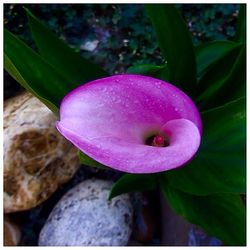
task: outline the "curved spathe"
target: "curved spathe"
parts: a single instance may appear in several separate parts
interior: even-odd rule
[[[112,168],[122,171],[132,173],[151,173],[164,171],[182,166],[194,156],[200,144],[202,126],[200,116],[196,107],[190,98],[180,90],[172,85],[163,81],[149,77],[134,75],[118,75],[93,81],[77,88],[71,92],[63,99],[60,109],[60,120],[57,124],[58,131],[83,152],[97,161]],[[153,133],[162,133],[169,137],[171,143],[166,147],[156,147],[145,145],[145,137]]]

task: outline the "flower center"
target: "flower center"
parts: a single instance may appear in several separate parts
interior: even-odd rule
[[[161,135],[157,134],[159,135],[154,135],[147,138],[145,142],[146,145],[158,147],[165,147],[169,146],[170,142],[169,144],[169,138],[163,135]]]

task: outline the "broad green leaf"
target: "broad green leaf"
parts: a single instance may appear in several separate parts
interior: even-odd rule
[[[128,68],[127,73],[132,74],[136,74],[149,76],[153,77],[169,82],[169,73],[168,69],[167,64],[159,66],[147,64],[145,65],[138,65],[132,66]]]
[[[103,165],[100,163],[91,158],[82,152],[80,151],[78,151],[78,156],[81,164],[87,165],[88,166],[97,168],[102,169],[107,169],[108,167]]]
[[[109,197],[109,199],[111,199],[115,197],[124,193],[135,192],[139,192],[153,189],[157,187],[157,182],[156,175],[154,174],[125,174],[114,184],[111,190]]]
[[[210,235],[218,238],[224,242],[224,244],[231,246],[242,246],[246,245],[246,212],[245,207],[239,195],[229,194],[217,194],[206,196],[196,196],[181,192],[167,185],[167,182],[163,180],[161,186],[166,198],[173,210],[191,223],[199,226],[205,230]]]
[[[145,65],[138,65],[132,66],[127,69],[127,73],[132,74],[137,74],[149,76],[155,76],[161,71],[166,67],[165,65],[159,66],[147,64],[143,64]]]
[[[60,39],[51,31],[44,25],[26,8],[26,12],[29,20],[29,24],[31,29],[32,34],[41,55],[45,60],[55,67],[65,78],[77,85],[102,77],[107,76],[107,74],[102,68],[83,58]]]
[[[141,65],[136,65],[128,68],[127,73],[130,74],[135,74],[149,76],[157,78],[168,82],[168,71],[167,64],[159,66],[150,64],[143,64]]]
[[[204,92],[208,89],[214,86],[217,82],[221,82],[227,77],[233,66],[239,54],[242,47],[243,46],[238,44],[227,53],[223,56],[218,59],[206,72],[200,80],[199,79],[198,88],[200,93]]]
[[[169,183],[174,187],[184,192],[199,195],[206,195],[214,193],[245,193],[246,185],[246,107],[245,97],[229,103],[221,107],[202,113],[203,128],[202,143],[196,156],[188,165],[178,169],[165,172],[164,174]]]
[[[246,46],[242,44],[233,49],[222,58],[215,63],[206,73],[201,79],[199,83],[199,88],[198,92],[200,93],[196,100],[201,110],[205,110],[220,106],[230,101],[238,98],[246,94]]]
[[[246,45],[243,45],[239,54],[236,60],[230,73],[225,80],[222,86],[216,94],[216,96],[212,99],[218,104],[224,104],[224,103],[240,97],[246,95]],[[218,100],[222,100],[223,101],[218,101]]]
[[[150,17],[152,22],[155,29],[158,40],[163,55],[167,61],[169,73],[169,77],[167,76],[167,80],[174,84],[185,91],[188,95],[192,96],[196,86],[196,62],[194,48],[193,48],[191,36],[187,28],[185,23],[175,7],[170,4],[152,4],[148,5],[144,5]]]
[[[224,56],[238,45],[236,43],[229,41],[214,41],[210,42],[204,43],[195,48],[196,54],[197,74],[198,78],[199,78],[217,61]]]
[[[57,107],[53,104],[47,100],[38,95],[23,78],[20,73],[15,67],[8,57],[4,53],[4,66],[7,72],[18,82],[25,88],[40,100],[53,112],[57,115],[58,115],[59,111]]]
[[[4,51],[6,59],[6,70],[12,74],[14,78],[18,80],[20,84],[27,88],[28,92],[32,89],[33,94],[35,92],[37,96],[40,96],[43,100],[47,100],[44,104],[51,103],[58,108],[60,103],[60,102],[65,95],[71,90],[77,86],[75,85],[64,78],[54,67],[49,64],[42,58],[30,48],[15,36],[8,31],[6,29],[4,32]]]
[[[246,41],[246,4],[240,4],[240,8],[237,23],[236,32],[235,41],[237,42],[241,42],[245,43]]]

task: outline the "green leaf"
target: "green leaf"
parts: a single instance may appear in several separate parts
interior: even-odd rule
[[[46,100],[44,104],[52,103],[54,106],[59,107],[60,102],[65,95],[71,90],[77,86],[67,80],[54,68],[30,48],[15,36],[6,30],[4,32],[4,43],[5,63],[5,67],[8,72],[26,88],[33,93],[35,92],[37,96],[42,98],[42,100]]]
[[[81,164],[87,165],[88,166],[97,168],[102,169],[107,169],[108,167],[94,160],[82,152],[80,151],[78,151],[78,156]]]
[[[233,49],[238,46],[236,43],[229,41],[213,41],[211,42],[203,43],[195,48],[196,53],[197,71],[197,75],[199,79],[215,62],[216,62],[221,58],[224,56]]]
[[[246,46],[242,44],[233,49],[222,58],[215,63],[207,72],[201,79],[199,83],[199,88],[198,92],[201,93],[196,100],[201,110],[205,110],[217,107],[246,94]]]
[[[135,192],[139,192],[153,189],[157,187],[157,182],[156,175],[154,174],[125,174],[114,184],[111,190],[109,197],[109,199],[111,199],[115,197],[124,193]]]
[[[196,86],[196,64],[194,48],[193,48],[191,36],[187,28],[185,23],[175,7],[170,4],[152,4],[150,5],[145,5],[146,10],[147,10],[152,22],[155,29],[159,44],[164,57],[167,61],[168,69],[169,71],[166,77],[169,81],[185,91],[188,95],[192,96]]]
[[[245,43],[246,41],[246,4],[240,4],[240,8],[238,17],[236,31],[236,35],[234,40],[237,42],[241,42]]]
[[[239,195],[229,194],[217,194],[206,196],[195,196],[181,192],[167,185],[167,182],[163,181],[161,186],[165,196],[173,210],[191,223],[199,226],[205,230],[209,235],[217,237],[227,245],[234,246],[246,246],[246,214],[245,207]]]
[[[29,23],[33,37],[40,52],[43,58],[52,65],[67,79],[77,85],[102,77],[107,76],[107,74],[102,68],[83,58],[60,39],[51,31],[36,18],[29,10],[25,8],[29,21]]]
[[[221,107],[202,113],[203,129],[202,143],[195,158],[188,165],[178,169],[165,172],[164,174],[169,183],[174,187],[184,192],[199,195],[206,195],[214,193],[245,193],[246,189],[246,107],[245,97],[229,103]]]
[[[34,91],[30,86],[23,78],[20,73],[15,67],[13,63],[11,61],[7,56],[8,55],[4,54],[4,66],[8,73],[18,82],[25,88],[40,100],[53,112],[57,115],[58,115],[59,111],[57,107],[53,104],[47,100],[43,98]]]
[[[127,71],[128,74],[136,74],[149,76],[157,78],[168,82],[169,80],[169,73],[168,69],[167,64],[159,66],[147,64],[143,65],[137,65],[129,67]]]
[[[130,74],[137,74],[149,76],[155,76],[161,71],[166,67],[165,65],[159,66],[147,64],[143,64],[145,65],[138,65],[132,66],[127,69],[127,73]]]

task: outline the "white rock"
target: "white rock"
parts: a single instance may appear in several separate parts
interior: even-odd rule
[[[90,52],[94,51],[97,47],[99,43],[99,42],[98,40],[94,40],[92,41],[88,41],[84,44],[80,46],[80,49],[83,50],[90,51]]]
[[[54,208],[51,213],[39,236],[39,246],[122,246],[127,244],[132,230],[132,206],[128,195],[121,195],[108,202],[108,195],[113,183],[109,182],[109,181],[90,179],[81,183],[66,193]]]

